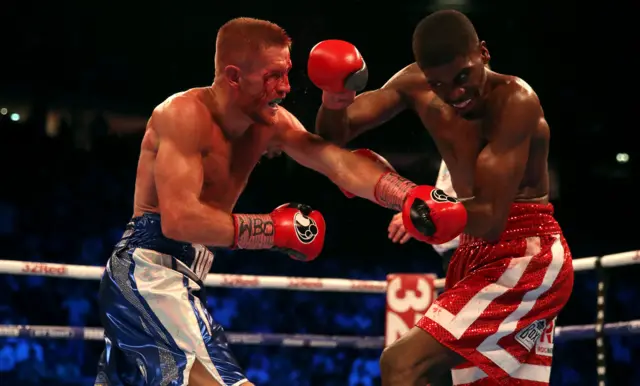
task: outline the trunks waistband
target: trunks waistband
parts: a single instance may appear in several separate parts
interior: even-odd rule
[[[553,215],[554,209],[552,204],[520,203],[514,203],[511,207],[505,228],[497,241],[505,241],[530,237],[557,234],[563,232]],[[460,246],[489,243],[484,239],[464,234],[462,234],[460,238]]]

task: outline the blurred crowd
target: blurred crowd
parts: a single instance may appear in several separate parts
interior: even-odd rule
[[[2,258],[88,265],[104,265],[114,243],[119,237],[131,213],[133,186],[140,136],[96,135],[89,148],[79,149],[68,129],[62,126],[60,136],[51,139],[45,135],[40,122],[15,122],[0,116],[0,160],[3,166],[3,187],[0,199],[0,241],[2,245]],[[322,293],[212,288],[208,290],[208,307],[214,316],[228,331],[365,335],[382,335],[384,331],[384,297],[380,295]],[[249,378],[259,385],[331,385],[370,386],[379,384],[378,350],[292,348],[237,346],[233,348]],[[98,282],[26,276],[2,275],[0,282],[0,320],[5,324],[100,326],[96,315]],[[103,343],[92,341],[39,340],[16,338],[0,338],[0,385],[92,385]],[[222,251],[216,255],[213,272],[273,275],[343,277],[383,280],[388,272],[432,272],[443,275],[438,255],[431,251],[430,259],[392,259],[388,252],[400,247],[392,246],[379,252],[384,256],[341,258],[330,247],[327,256],[308,264],[291,261],[273,252]],[[596,385],[595,343],[588,340],[556,344],[552,385]],[[632,269],[613,269],[607,314],[610,320],[640,319],[640,293]],[[640,362],[640,337],[609,339],[608,361],[611,385],[640,385],[640,370],[632,364]],[[573,299],[559,318],[559,325],[594,323],[596,279],[593,272],[577,273]],[[245,200],[243,209],[250,210],[251,200]]]

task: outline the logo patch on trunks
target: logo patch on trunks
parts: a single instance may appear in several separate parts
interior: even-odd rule
[[[539,320],[534,322],[530,325],[516,334],[515,339],[518,342],[530,352],[539,340],[546,327],[546,320]]]
[[[544,332],[541,336],[536,346],[536,354],[539,355],[552,357],[553,353],[553,348],[554,344],[553,341],[554,335],[555,319],[548,323],[546,328]]]

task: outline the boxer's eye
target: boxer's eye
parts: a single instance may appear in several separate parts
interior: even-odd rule
[[[455,79],[455,83],[459,85],[464,83],[467,81],[468,81],[470,70],[469,68],[466,68],[461,71],[458,74]]]

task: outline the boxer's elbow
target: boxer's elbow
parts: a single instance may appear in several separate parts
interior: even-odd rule
[[[184,219],[188,217],[181,213],[177,210],[171,210],[162,212],[161,227],[163,235],[168,238],[175,240],[185,240],[185,229],[184,225],[185,223]]]
[[[493,231],[495,219],[493,205],[490,203],[483,203],[474,198],[474,199],[463,201],[463,203],[467,211],[467,223],[464,232],[467,234],[489,240],[496,236]]]
[[[342,131],[336,127],[316,126],[316,133],[325,140],[334,144],[341,147],[345,146],[348,141],[348,136],[346,131]]]
[[[189,225],[192,221],[191,208],[195,203],[190,203],[185,199],[178,200],[174,199],[169,201],[169,205],[161,206],[161,228],[164,236],[171,239],[183,241],[189,241],[190,236]]]
[[[502,233],[502,229],[497,228],[493,228],[488,230],[487,230],[482,233],[482,238],[490,242],[498,241]]]
[[[497,241],[502,234],[505,228],[507,219],[507,215],[497,212],[493,206],[489,205],[482,210],[477,210],[471,211],[467,210],[468,214],[468,221],[465,229],[465,233],[489,241]]]
[[[331,142],[334,142],[336,136],[336,132],[319,117],[318,117],[316,121],[315,129],[315,133],[324,139]]]
[[[350,137],[349,133],[350,129],[350,121],[348,116],[346,110],[329,110],[321,107],[316,118],[316,123],[315,127],[316,133],[324,139],[339,146],[344,146],[349,141]]]

